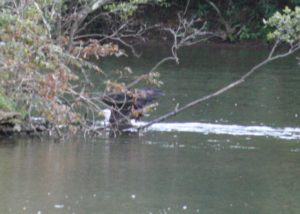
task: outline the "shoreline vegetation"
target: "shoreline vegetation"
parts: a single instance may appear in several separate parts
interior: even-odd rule
[[[105,128],[99,128],[98,124],[103,116],[102,110],[108,107],[101,98],[110,93],[129,93],[133,98],[138,96],[133,88],[143,82],[157,86],[162,85],[156,68],[168,61],[179,62],[178,51],[185,47],[206,45],[214,47],[229,48],[236,48],[243,47],[247,48],[268,47],[270,52],[265,61],[261,62],[242,77],[240,84],[259,67],[278,58],[287,56],[297,51],[300,47],[300,7],[293,7],[300,3],[296,0],[271,2],[265,1],[252,2],[241,0],[234,3],[230,1],[215,1],[205,0],[201,1],[135,0],[124,1],[98,0],[72,1],[68,0],[54,1],[18,1],[6,0],[0,4],[0,135],[10,135],[16,133],[37,134],[42,132],[56,134],[58,138],[62,136],[61,127],[71,134],[81,130],[86,134],[94,133],[101,134]],[[132,82],[126,85],[122,80],[106,80],[102,91],[95,92],[95,83],[88,77],[90,72],[106,75],[98,65],[93,63],[92,59],[103,60],[109,56],[121,57],[129,54],[139,57],[135,47],[139,44],[154,46],[167,45],[170,49],[171,55],[159,61],[156,65],[143,75],[136,77],[130,68],[121,69],[120,78],[124,75],[132,77]],[[112,130],[115,135],[123,130]],[[181,111],[171,112],[173,116]],[[222,93],[226,91],[221,89]]]
[[[39,118],[36,120],[36,118],[30,118],[36,122],[30,121],[24,117],[22,112],[16,112],[16,109],[10,106],[11,104],[2,104],[1,101],[12,103],[8,101],[4,101],[8,98],[0,93],[0,135],[0,136],[4,137],[14,135],[39,135],[43,133],[47,133],[49,131],[50,125],[45,119]],[[250,48],[248,49],[257,48],[266,48],[270,45],[261,40],[258,39],[250,41],[246,40],[247,41],[239,41],[234,43],[225,41],[206,41],[195,46],[203,47],[222,48],[226,49],[228,48],[232,49],[233,48]],[[148,40],[146,44],[140,44],[140,46],[145,47],[159,47],[163,46],[167,47],[171,45],[170,42],[152,39],[153,40]],[[98,127],[98,130],[102,128]],[[80,126],[78,123],[78,127]],[[9,105],[10,107],[6,106]]]

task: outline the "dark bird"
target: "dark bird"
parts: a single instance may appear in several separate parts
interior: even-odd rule
[[[144,88],[140,89],[128,89],[123,92],[114,92],[105,94],[102,98],[103,102],[110,107],[109,124],[115,129],[120,130],[132,127],[131,119],[138,120],[145,115],[144,114],[148,112],[156,106],[158,105],[154,103],[158,96],[161,96],[165,94],[159,89],[155,88]]]

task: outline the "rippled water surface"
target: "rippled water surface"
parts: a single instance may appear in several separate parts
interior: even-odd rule
[[[123,213],[127,214],[142,213],[201,213],[208,214],[273,213],[300,213],[300,107],[300,71],[294,56],[266,66],[240,86],[221,96],[204,103],[167,121],[152,126],[144,134],[125,136],[114,139],[105,136],[85,139],[81,136],[75,136],[63,142],[55,142],[50,139],[9,138],[0,140],[0,213],[64,213]],[[218,89],[239,77],[266,55],[268,51],[252,48],[226,48],[198,47],[181,51],[181,63],[178,67],[170,63],[160,68],[165,85],[161,88],[167,93],[161,100],[158,109],[146,120],[150,120],[185,103]],[[104,70],[130,65],[136,73],[142,73],[150,69],[160,57],[168,53],[162,49],[157,54],[157,47],[146,51],[141,59],[125,58],[119,60],[111,59],[103,63]]]

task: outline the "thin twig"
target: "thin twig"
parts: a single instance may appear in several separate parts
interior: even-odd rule
[[[187,20],[181,16],[183,15],[178,14],[178,18],[179,22],[178,26],[174,29],[170,27],[168,27],[162,28],[163,31],[168,32],[173,39],[173,41],[171,49],[171,56],[166,57],[161,60],[157,63],[155,65],[152,69],[145,74],[142,75],[138,78],[126,86],[127,88],[131,88],[145,78],[144,77],[144,76],[153,72],[160,66],[168,61],[175,61],[178,65],[179,61],[179,58],[177,54],[179,49],[186,46],[190,46],[191,44],[195,44],[199,42],[203,41],[207,38],[214,36],[212,33],[205,31],[205,29],[206,23],[203,23],[202,27],[199,29],[193,29],[193,26],[196,21],[194,19],[188,20]],[[200,37],[202,39],[197,39]]]
[[[185,16],[188,10],[190,4],[190,0],[188,0],[186,5],[185,8],[183,15],[184,16]]]
[[[160,66],[167,61],[171,61],[176,59],[175,58],[171,56],[172,57],[168,57],[164,58],[157,63],[146,75],[149,74],[154,71]],[[135,80],[127,85],[126,88],[130,88],[137,84],[142,80],[144,79],[145,75],[142,75],[140,76]]]

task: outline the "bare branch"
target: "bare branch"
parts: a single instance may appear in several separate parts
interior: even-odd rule
[[[130,49],[132,53],[135,57],[140,57],[142,53],[138,53],[136,49],[134,44],[130,44],[127,40],[132,41],[134,40],[140,42],[138,43],[143,42],[145,41],[144,34],[150,30],[152,30],[159,27],[157,25],[149,26],[143,25],[139,26],[139,29],[135,29],[137,28],[131,20],[128,20],[116,27],[110,27],[112,32],[108,33],[97,33],[87,34],[75,36],[74,40],[91,39],[91,38],[95,39],[96,38],[99,42],[103,42],[107,40],[110,41],[115,41]]]
[[[186,4],[184,12],[183,11],[183,16],[185,16],[188,10],[190,4],[190,0],[188,0]]]
[[[241,84],[242,83],[250,76],[256,71],[263,66],[277,59],[286,57],[294,53],[299,50],[300,50],[300,45],[293,46],[293,48],[289,49],[289,51],[273,56],[273,54],[278,46],[280,42],[276,42],[273,47],[269,55],[265,60],[260,63],[256,65],[245,74],[239,79],[214,92],[210,94],[195,100],[187,104],[180,108],[175,108],[175,110],[157,118],[140,127],[137,127],[138,130],[142,130],[154,124],[165,120],[179,113],[196,105],[212,98],[220,95]]]
[[[43,22],[46,27],[48,31],[48,34],[51,38],[51,28],[49,24],[44,16],[42,11],[38,4],[34,1],[33,1],[36,8],[42,17]]]
[[[179,59],[177,54],[179,49],[183,47],[193,45],[199,42],[201,42],[205,40],[214,36],[212,33],[205,31],[205,29],[206,23],[203,23],[202,27],[198,29],[194,28],[194,24],[201,20],[197,20],[193,19],[187,20],[184,18],[179,14],[178,13],[178,18],[179,22],[178,26],[176,28],[166,27],[162,28],[161,30],[165,32],[168,32],[171,37],[172,37],[173,41],[171,49],[171,56],[166,57],[161,60],[157,63],[155,65],[148,73],[142,75],[138,78],[132,82],[127,85],[127,89],[135,85],[145,78],[144,77],[144,76],[153,72],[159,67],[163,64],[168,61],[174,61],[178,64],[179,63]]]
[[[101,6],[109,2],[111,2],[111,0],[99,0],[97,1],[93,1],[89,4],[84,5],[79,11],[76,11],[76,9],[74,15],[73,13],[74,20],[72,24],[71,23],[70,31],[69,36],[70,34],[70,38],[68,46],[69,46],[69,50],[72,46],[74,41],[75,36],[79,33],[79,30],[83,22],[89,14]]]
[[[155,65],[149,72],[149,73],[142,75],[140,76],[135,80],[126,86],[127,88],[131,88],[132,87],[138,83],[142,80],[145,79],[145,75],[148,76],[148,74],[150,74],[152,72],[153,72],[160,66],[167,61],[171,61],[176,59],[173,57],[167,57],[165,58],[164,58]]]

